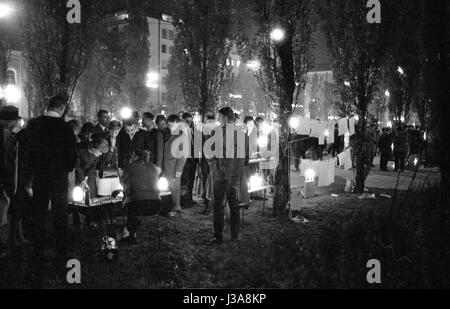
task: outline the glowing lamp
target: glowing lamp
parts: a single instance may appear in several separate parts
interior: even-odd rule
[[[289,122],[289,126],[293,129],[294,129],[298,128],[300,124],[300,120],[298,118],[294,117],[292,117]]]
[[[169,183],[167,179],[168,178],[163,177],[159,179],[158,184],[158,190],[161,192],[167,192],[169,189]]]
[[[400,119],[403,124],[405,121],[405,117],[403,116],[402,115]]]
[[[5,98],[8,103],[19,103],[21,98],[21,94],[20,91],[17,86],[13,85],[7,85],[4,91],[5,93]]]
[[[357,115],[355,115],[354,118],[358,123],[359,120],[359,116]]]
[[[315,180],[316,173],[315,172],[313,169],[308,169],[307,171],[306,169],[305,176],[306,180],[304,181],[309,182],[314,182]]]
[[[264,148],[268,146],[268,138],[265,136],[260,136],[257,141],[258,146],[262,148]]]
[[[276,42],[280,42],[280,41],[284,40],[285,36],[285,31],[283,29],[279,28],[274,28],[276,29],[273,29],[270,35],[272,40]]]
[[[75,187],[73,190],[72,194],[72,198],[74,202],[84,202],[85,195],[83,189],[80,187]]]
[[[392,130],[393,125],[391,121],[390,120],[387,124],[388,128],[391,128]]]
[[[394,144],[392,144],[391,147],[392,151],[394,151]]]
[[[131,118],[133,114],[133,112],[130,108],[126,107],[121,110],[121,117],[123,120],[127,120]]]
[[[305,173],[305,181],[304,198],[306,199],[313,198],[315,195],[315,178],[316,174],[314,170],[312,169],[308,169]]]
[[[326,137],[329,137],[330,135],[330,133],[328,129],[324,132],[324,136]]]
[[[414,166],[417,166],[418,164],[418,160],[416,157],[414,160]]]
[[[260,189],[264,188],[264,180],[262,176],[256,174],[256,175],[251,176],[249,182],[249,190],[252,191],[256,191]]]
[[[13,8],[9,5],[1,3],[0,4],[0,18],[3,18],[8,16],[12,14],[13,12]]]

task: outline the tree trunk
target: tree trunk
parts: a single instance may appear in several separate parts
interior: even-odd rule
[[[356,172],[357,170],[356,176],[355,193],[364,193],[366,175],[365,162],[369,160],[369,158],[367,158],[368,154],[365,148],[366,128],[366,121],[367,108],[365,103],[366,97],[361,96],[359,100],[362,107],[358,112],[358,116],[360,120],[357,125],[357,151],[356,155],[357,157]]]
[[[276,170],[275,181],[275,186],[274,207],[273,212],[275,216],[282,216],[289,201],[291,193],[290,182],[289,143],[288,145],[290,131],[289,124],[289,119],[292,114],[292,106],[295,90],[295,77],[294,68],[292,32],[291,26],[286,26],[286,40],[276,46],[277,53],[280,58],[282,75],[281,79],[282,83],[280,99],[279,117],[281,125],[280,134],[280,142],[279,163]]]

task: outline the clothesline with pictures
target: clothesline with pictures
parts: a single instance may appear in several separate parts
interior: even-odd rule
[[[292,128],[300,135],[304,135],[319,139],[319,145],[325,145],[325,140],[329,144],[333,144],[335,141],[335,125],[338,124],[339,137],[349,133],[351,136],[355,134],[355,126],[357,121],[355,117],[350,118],[342,118],[337,121],[333,120],[324,121],[305,118],[298,118],[299,121],[296,121],[297,127]]]

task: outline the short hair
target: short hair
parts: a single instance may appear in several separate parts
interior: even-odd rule
[[[107,141],[107,137],[105,133],[97,132],[98,133],[94,133],[91,138],[91,146],[94,146],[92,147],[97,148],[103,141]]]
[[[114,120],[110,122],[108,126],[109,131],[110,130],[113,130],[117,128],[121,128],[122,126],[120,122],[116,120]]]
[[[257,117],[255,120],[256,123],[263,122],[264,122],[264,119],[261,117]]]
[[[254,118],[250,116],[246,116],[244,119],[244,124],[248,124],[250,122],[254,122]]]
[[[67,124],[72,128],[70,129],[74,130],[79,127],[81,127],[81,125],[79,121],[75,119],[73,119],[67,122]]]
[[[147,112],[143,114],[143,120],[144,118],[148,119],[153,120],[151,121],[155,120],[155,118],[154,114],[150,112]]]
[[[171,123],[178,123],[180,122],[180,118],[179,116],[174,114],[175,115],[170,115],[168,119],[168,122]]]
[[[215,120],[215,116],[214,113],[210,113],[212,112],[208,113],[207,112],[206,119],[209,120]]]
[[[132,118],[124,120],[123,122],[123,126],[126,127],[134,125],[139,125],[139,119],[134,117],[132,117]]]
[[[48,110],[53,110],[58,109],[62,107],[65,107],[67,103],[67,98],[61,95],[55,95],[57,96],[53,96],[49,101],[49,103],[47,107]]]
[[[158,125],[159,126],[161,122],[166,120],[166,117],[163,115],[158,115],[155,120],[156,125]]]
[[[100,110],[97,115],[97,116],[99,119],[102,115],[107,114],[109,115],[109,112],[105,110]]]
[[[233,109],[232,109],[229,107],[225,107],[221,109],[220,109],[218,113],[224,117],[227,117],[228,121],[234,121],[235,114],[234,113]]]
[[[81,134],[87,134],[94,133],[95,131],[95,127],[93,123],[88,122],[84,124],[81,129]]]
[[[182,117],[185,121],[186,120],[189,118],[193,118],[192,114],[187,112],[185,113],[183,113]]]

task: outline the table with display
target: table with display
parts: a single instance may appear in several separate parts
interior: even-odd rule
[[[116,196],[118,197],[108,196],[110,197],[104,197],[89,199],[89,201],[78,202],[76,201],[69,201],[69,207],[72,212],[75,210],[84,216],[88,216],[96,218],[100,220],[101,230],[101,234],[105,236],[113,225],[113,221],[111,217],[117,217],[113,215],[110,217],[116,209],[120,213],[125,226],[125,215],[123,201],[123,197]],[[171,191],[161,192],[160,195],[163,204],[167,203],[171,203],[170,199],[172,195]],[[157,218],[158,237],[159,245],[160,247],[160,223],[159,219],[161,212],[152,216]],[[163,205],[160,209],[164,209]]]

